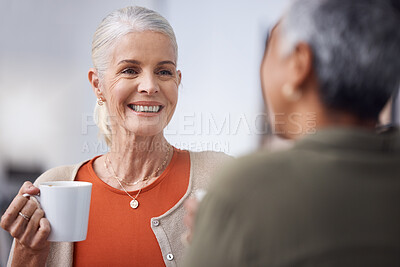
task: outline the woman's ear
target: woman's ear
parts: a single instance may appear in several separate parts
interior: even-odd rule
[[[178,76],[178,80],[177,83],[178,81],[178,86],[181,84],[182,74],[180,70],[177,71]]]
[[[88,73],[88,77],[89,81],[92,86],[92,88],[95,94],[98,99],[103,98],[102,94],[101,93],[99,79],[98,71],[94,68],[90,68]]]

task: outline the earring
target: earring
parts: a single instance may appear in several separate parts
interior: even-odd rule
[[[97,100],[97,104],[100,106],[101,106],[105,103],[104,102],[102,98],[98,98]]]
[[[302,95],[300,90],[296,90],[292,85],[288,84],[284,84],[284,85],[282,88],[282,93],[285,98],[289,101],[293,102],[297,102],[301,97]]]

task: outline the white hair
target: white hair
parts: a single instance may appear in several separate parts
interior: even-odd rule
[[[321,99],[325,105],[334,110],[348,111],[360,118],[377,118],[380,111],[393,93],[399,88],[400,50],[400,41],[399,20],[388,0],[351,0],[347,1],[329,0],[293,0],[281,22],[282,35],[283,39],[281,51],[284,55],[290,54],[299,42],[304,42],[310,45],[313,55],[313,63],[320,86]]]
[[[93,37],[92,48],[92,59],[94,67],[97,71],[101,81],[103,75],[110,63],[111,57],[111,53],[117,40],[129,33],[135,32],[152,31],[162,33],[169,37],[170,40],[175,52],[175,59],[177,62],[178,52],[178,48],[174,32],[168,21],[158,13],[152,10],[142,7],[134,6],[130,6],[114,11],[105,17],[98,27]],[[108,112],[105,105],[100,106],[96,104],[94,112],[94,118],[96,123],[108,146],[110,146],[112,137],[108,119]]]

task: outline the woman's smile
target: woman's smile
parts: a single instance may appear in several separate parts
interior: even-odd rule
[[[165,106],[160,103],[155,101],[135,101],[135,102],[128,104],[128,108],[132,110],[136,115],[141,116],[147,117],[152,116],[157,116],[160,114],[164,107]]]

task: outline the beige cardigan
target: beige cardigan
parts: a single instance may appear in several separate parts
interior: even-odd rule
[[[175,206],[161,216],[152,218],[150,222],[153,231],[158,241],[166,267],[174,267],[179,265],[182,261],[184,250],[184,246],[181,241],[181,235],[187,230],[183,224],[183,219],[184,213],[183,202],[197,190],[202,189],[207,187],[211,175],[214,170],[226,161],[230,157],[223,153],[207,151],[205,152],[190,152],[190,177],[188,189],[185,194]],[[73,257],[74,243],[66,242],[52,243],[46,265],[50,267],[56,266],[63,267],[73,266]],[[45,181],[68,180],[74,180],[79,169],[86,161],[73,165],[56,167],[45,172],[35,181],[35,186]],[[11,266],[13,255],[14,243],[13,245],[10,254],[7,266]]]

